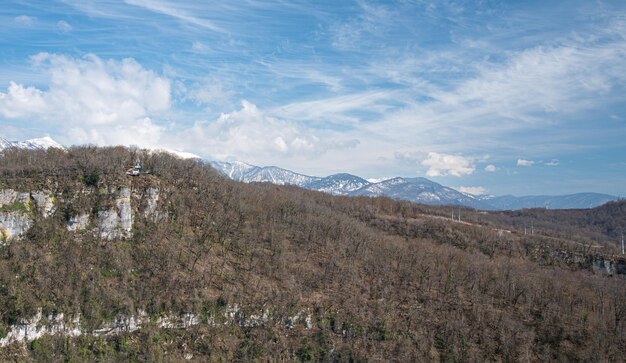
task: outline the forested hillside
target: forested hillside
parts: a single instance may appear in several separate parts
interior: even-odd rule
[[[528,230],[529,226],[537,227],[537,231],[554,234],[559,233],[570,237],[581,236],[587,236],[595,240],[614,244],[618,243],[622,235],[626,235],[626,200],[611,201],[597,208],[586,209],[555,210],[540,208],[501,212],[491,212],[484,219],[506,226],[513,226],[521,230],[526,226]]]
[[[0,252],[0,360],[73,361],[283,360],[292,361],[620,361],[626,356],[626,271],[615,245],[607,242],[612,233],[606,226],[622,204],[612,204],[589,217],[580,217],[566,229],[553,229],[541,214],[533,213],[533,235],[522,233],[525,220],[506,213],[489,213],[462,209],[463,221],[450,221],[451,209],[366,197],[335,197],[320,192],[265,184],[244,184],[226,179],[199,161],[177,159],[171,155],[124,148],[75,147],[69,150],[32,151],[8,149],[0,153],[0,224],[5,223]],[[135,177],[125,176],[122,167],[139,158],[151,173]]]

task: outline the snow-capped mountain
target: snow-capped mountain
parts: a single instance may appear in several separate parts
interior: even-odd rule
[[[463,193],[422,177],[412,178],[397,177],[377,182],[371,182],[354,175],[343,173],[324,177],[308,176],[274,166],[266,167],[261,167],[241,162],[223,162],[211,161],[210,164],[219,172],[232,179],[244,182],[266,182],[282,185],[293,185],[312,190],[320,191],[336,195],[369,196],[385,196],[395,199],[433,205],[462,205],[484,210],[498,210],[532,208],[552,208],[556,209],[575,208],[591,208],[619,198],[613,196],[595,193],[583,193],[560,196],[529,196],[525,197],[503,196],[477,196],[467,193]]]
[[[261,167],[241,162],[228,162],[208,161],[216,170],[231,179],[248,183],[253,182],[267,182],[279,185],[292,185],[336,195],[369,196],[385,196],[395,199],[433,205],[461,205],[486,210],[514,210],[528,208],[566,209],[581,208],[592,208],[619,198],[610,195],[595,193],[582,193],[558,196],[527,196],[517,197],[509,195],[501,196],[476,196],[453,189],[424,178],[407,178],[397,177],[377,182],[370,182],[360,177],[351,174],[343,173],[322,177],[310,176],[273,166]],[[65,150],[65,147],[47,136],[23,141],[10,141],[0,137],[0,151],[12,147],[36,150],[44,150],[50,148],[57,148]],[[199,155],[168,149],[156,149],[153,151],[168,152],[183,159],[192,158],[200,159]]]
[[[273,166],[263,167],[254,170],[246,176],[247,182],[268,182],[280,185],[295,185],[304,187],[310,183],[318,179],[317,177],[313,177],[293,172],[288,170]]]
[[[56,148],[66,150],[64,146],[57,142],[49,136],[22,141],[10,141],[4,138],[0,137],[0,151],[9,148],[16,147],[14,148],[37,150],[46,150],[49,148]],[[193,153],[167,148],[159,148],[157,149],[149,149],[154,152],[165,152],[182,159],[201,159],[201,157]]]
[[[252,171],[259,169],[259,167],[242,162],[228,162],[210,161],[211,166],[218,171],[233,180],[248,182],[246,179],[246,175]]]
[[[371,183],[364,179],[347,173],[337,174],[325,177],[308,176],[274,166],[262,167],[256,166],[242,162],[225,162],[211,161],[210,164],[218,171],[231,179],[248,183],[253,182],[267,182],[279,185],[293,185],[312,190],[317,190],[336,195],[347,195],[351,192]]]
[[[336,195],[348,195],[355,191],[360,189],[365,186],[372,184],[364,179],[354,175],[345,173],[341,173],[339,174],[335,174],[309,183],[305,187],[309,189],[316,190]]]
[[[461,205],[468,206],[479,209],[494,209],[489,205],[482,202],[476,198],[424,178],[405,178],[397,177],[381,182],[367,185],[351,193],[351,195],[378,196],[386,196],[394,199],[405,200],[417,203],[436,205]]]
[[[56,148],[65,150],[65,147],[60,144],[47,135],[46,137],[38,138],[22,141],[10,141],[0,137],[0,150],[2,150],[13,147],[18,148],[35,150],[39,149],[44,150],[50,148]]]
[[[242,162],[224,162],[210,161],[210,163],[216,170],[234,180],[241,181],[248,183],[253,182],[267,182],[279,185],[293,185],[303,187],[315,181],[322,179],[318,177],[313,177],[301,174],[288,170],[273,166],[261,167],[252,165]]]
[[[245,182],[268,182],[280,185],[293,185],[312,190],[320,191],[336,195],[373,196],[387,196],[395,199],[411,201],[417,203],[440,205],[462,205],[485,209],[494,209],[487,204],[471,196],[467,195],[424,178],[393,178],[376,183],[372,183],[360,177],[345,173],[338,174],[322,177],[308,176],[273,166],[267,167],[260,167],[241,162],[218,162],[212,161],[211,165],[220,172],[232,179]]]

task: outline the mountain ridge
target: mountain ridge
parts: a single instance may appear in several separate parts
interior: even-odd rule
[[[368,196],[373,197],[384,196],[399,200],[403,200],[431,205],[460,205],[485,210],[515,210],[533,208],[562,209],[584,209],[596,207],[619,198],[614,196],[600,193],[589,192],[552,196],[518,196],[508,195],[500,196],[484,195],[478,196],[456,190],[423,177],[394,177],[376,182],[370,182],[363,178],[349,173],[340,173],[323,177],[309,176],[274,166],[261,167],[243,162],[227,162],[209,161],[209,164],[222,174],[234,180],[245,182],[267,182],[280,185],[293,185],[307,189],[320,191],[335,195],[358,196]],[[357,181],[350,185],[345,184],[346,179]],[[277,178],[278,173],[284,177]],[[343,183],[337,179],[345,179]]]
[[[43,136],[45,137],[31,139],[23,141],[10,141],[4,138],[0,137],[0,151],[5,149],[14,147],[16,148],[36,150],[45,150],[52,147],[60,149],[65,150],[65,147],[48,136]]]
[[[483,195],[479,196],[461,192],[423,177],[394,177],[374,183],[350,173],[339,173],[323,177],[306,175],[276,166],[258,166],[240,161],[229,162],[204,160],[220,173],[231,179],[247,183],[256,182],[267,182],[279,185],[292,185],[311,190],[320,191],[334,195],[353,196],[367,196],[371,197],[384,196],[394,199],[432,205],[454,205],[465,206],[483,210],[516,210],[534,208],[559,209],[586,209],[595,207],[620,198],[611,195],[589,192],[552,196],[547,195],[531,196],[521,196],[505,195],[501,196]],[[53,147],[65,150],[66,148],[48,136],[21,141],[10,141],[0,136],[0,151],[12,147],[35,150],[43,150]],[[191,153],[166,149],[157,149],[154,151],[163,151],[184,159],[201,159],[199,156]]]

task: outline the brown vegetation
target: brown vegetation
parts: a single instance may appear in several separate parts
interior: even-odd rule
[[[463,211],[469,224],[449,222],[446,207],[428,207],[382,198],[335,197],[302,189],[264,184],[248,185],[227,180],[200,162],[180,160],[168,155],[118,148],[79,147],[66,152],[6,150],[0,158],[0,189],[51,190],[58,196],[58,212],[48,219],[38,218],[24,239],[0,247],[0,333],[20,318],[33,316],[39,307],[47,313],[81,314],[88,329],[121,314],[135,314],[140,308],[152,316],[172,312],[192,312],[217,319],[228,304],[239,303],[244,314],[269,309],[271,322],[259,327],[201,324],[187,330],[148,328],[114,337],[44,337],[28,345],[27,356],[36,360],[56,360],[59,356],[82,360],[181,360],[185,351],[194,353],[194,359],[252,360],[269,358],[289,360],[380,361],[621,361],[626,354],[626,288],[624,276],[594,273],[587,256],[613,256],[613,245],[603,245],[591,251],[587,240],[608,230],[585,228],[577,236],[574,222],[568,231],[550,229],[548,223],[535,236],[522,235],[514,215]],[[160,222],[137,217],[132,239],[105,242],[88,233],[67,232],[64,222],[76,210],[95,210],[103,201],[98,190],[127,185],[139,194],[148,187],[157,187],[165,193],[158,207],[170,217]],[[312,312],[313,329],[285,327],[284,319],[302,310]],[[154,175],[125,177],[121,166],[139,157]],[[23,353],[17,345],[0,351],[2,361]],[[601,213],[592,225],[603,226]]]

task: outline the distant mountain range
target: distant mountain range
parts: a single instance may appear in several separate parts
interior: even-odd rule
[[[500,196],[478,196],[477,198],[482,201],[498,210],[513,210],[529,208],[566,209],[580,209],[593,208],[614,200],[619,198],[610,195],[595,193],[578,193],[569,195],[555,196],[524,196],[518,197],[510,195]]]
[[[454,189],[421,177],[413,178],[396,177],[378,182],[370,182],[360,177],[345,173],[336,174],[325,177],[310,176],[273,166],[260,167],[242,162],[228,162],[208,161],[217,171],[234,180],[245,182],[267,182],[279,185],[295,185],[306,189],[315,190],[335,195],[362,196],[384,196],[400,200],[405,200],[416,203],[435,205],[460,205],[485,210],[515,210],[529,208],[568,209],[582,209],[595,207],[619,198],[610,195],[595,193],[582,193],[558,196],[524,196],[518,197],[510,195],[500,196],[474,195],[460,192]],[[31,149],[47,149],[51,147],[64,149],[66,148],[48,136],[24,141],[10,141],[0,137],[0,151],[12,147]],[[194,154],[166,149],[159,149],[182,158],[201,158]]]
[[[422,177],[412,178],[397,177],[374,183],[357,176],[345,173],[331,175],[326,177],[308,176],[274,166],[261,167],[241,162],[224,162],[210,161],[209,163],[218,171],[232,179],[244,182],[266,182],[282,185],[294,185],[307,189],[316,190],[336,195],[367,196],[385,196],[395,199],[433,205],[460,205],[485,210],[514,210],[527,208],[576,209],[592,208],[619,198],[610,195],[595,193],[582,193],[558,196],[525,196],[517,197],[509,195],[503,196],[478,196],[458,191]]]
[[[47,149],[51,147],[62,149],[66,148],[48,136],[40,138],[32,139],[24,141],[10,141],[1,137],[0,138],[0,150],[2,150],[13,147],[34,150],[38,149],[43,150]]]

